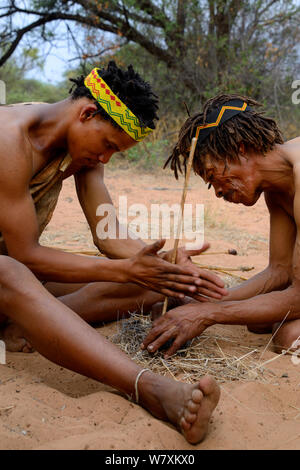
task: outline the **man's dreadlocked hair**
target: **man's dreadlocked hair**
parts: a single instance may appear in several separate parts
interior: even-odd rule
[[[155,125],[154,120],[159,119],[157,115],[158,105],[158,97],[152,91],[150,85],[141,78],[134,70],[131,64],[126,71],[118,68],[114,61],[110,61],[106,69],[98,70],[98,74],[107,84],[111,89],[120,99],[135,115],[139,120],[141,127],[148,127],[155,130]],[[98,111],[94,114],[99,114],[103,119],[107,120],[115,127],[120,128],[117,123],[113,120],[93,97],[89,90],[84,84],[85,77],[82,74],[80,77],[69,79],[74,83],[69,92],[73,100],[86,97],[93,101],[97,105]]]
[[[215,128],[202,142],[198,142],[195,153],[193,163],[194,172],[204,177],[205,172],[205,156],[209,154],[213,160],[224,163],[225,167],[231,162],[239,162],[240,144],[244,144],[246,152],[252,151],[264,155],[273,149],[276,144],[282,144],[283,140],[281,132],[273,119],[264,116],[262,112],[258,112],[252,109],[240,113]],[[219,108],[227,102],[234,99],[238,99],[242,100],[252,107],[257,107],[262,105],[252,99],[234,94],[231,95],[221,94],[209,100],[204,105],[203,112],[188,118],[180,131],[178,141],[171,155],[165,163],[164,168],[169,164],[174,172],[176,179],[178,179],[178,171],[182,172],[182,164],[186,172],[186,166],[192,139],[195,135],[197,127],[206,123],[207,115],[214,110]]]

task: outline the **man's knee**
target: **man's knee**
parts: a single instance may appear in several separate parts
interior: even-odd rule
[[[29,272],[27,268],[19,262],[7,256],[0,255],[0,283],[2,287],[11,287],[16,284],[20,283],[20,278],[25,272]]]
[[[276,332],[276,326],[274,327],[273,334],[274,334],[273,341],[275,352],[280,353],[284,350],[293,350],[293,346],[298,339],[299,341],[300,333],[300,319],[295,321],[291,321],[284,325]]]

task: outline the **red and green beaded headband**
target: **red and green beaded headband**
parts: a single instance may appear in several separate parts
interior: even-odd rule
[[[94,98],[107,113],[126,133],[136,141],[141,141],[154,130],[147,127],[141,127],[138,119],[130,110],[113,92],[107,84],[98,74],[98,68],[94,68],[91,72],[85,79],[84,83],[91,93]]]

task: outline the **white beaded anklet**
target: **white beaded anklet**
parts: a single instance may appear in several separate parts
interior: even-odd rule
[[[146,368],[144,369],[142,369],[138,374],[135,381],[135,401],[137,405],[139,401],[139,400],[138,383],[140,378],[143,373],[147,371],[151,372],[151,370]]]

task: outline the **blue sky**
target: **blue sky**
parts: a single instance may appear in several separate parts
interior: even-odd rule
[[[44,61],[42,73],[39,70],[39,74],[41,73],[40,79],[45,82],[56,84],[64,79],[63,73],[67,70],[77,65],[78,61],[71,59],[79,55],[70,41],[58,41],[52,47],[46,44],[40,47],[40,56],[45,58]],[[27,78],[35,78],[37,70],[34,69],[26,73]]]
[[[42,81],[50,83],[55,84],[63,80],[63,75],[64,71],[70,67],[70,63],[68,63],[69,54],[67,50],[63,51],[55,51],[55,54],[50,54],[45,61],[44,68],[42,72]],[[33,71],[26,74],[28,78],[31,77],[36,76],[36,70],[31,70]],[[75,62],[72,62],[72,65],[75,65]]]

